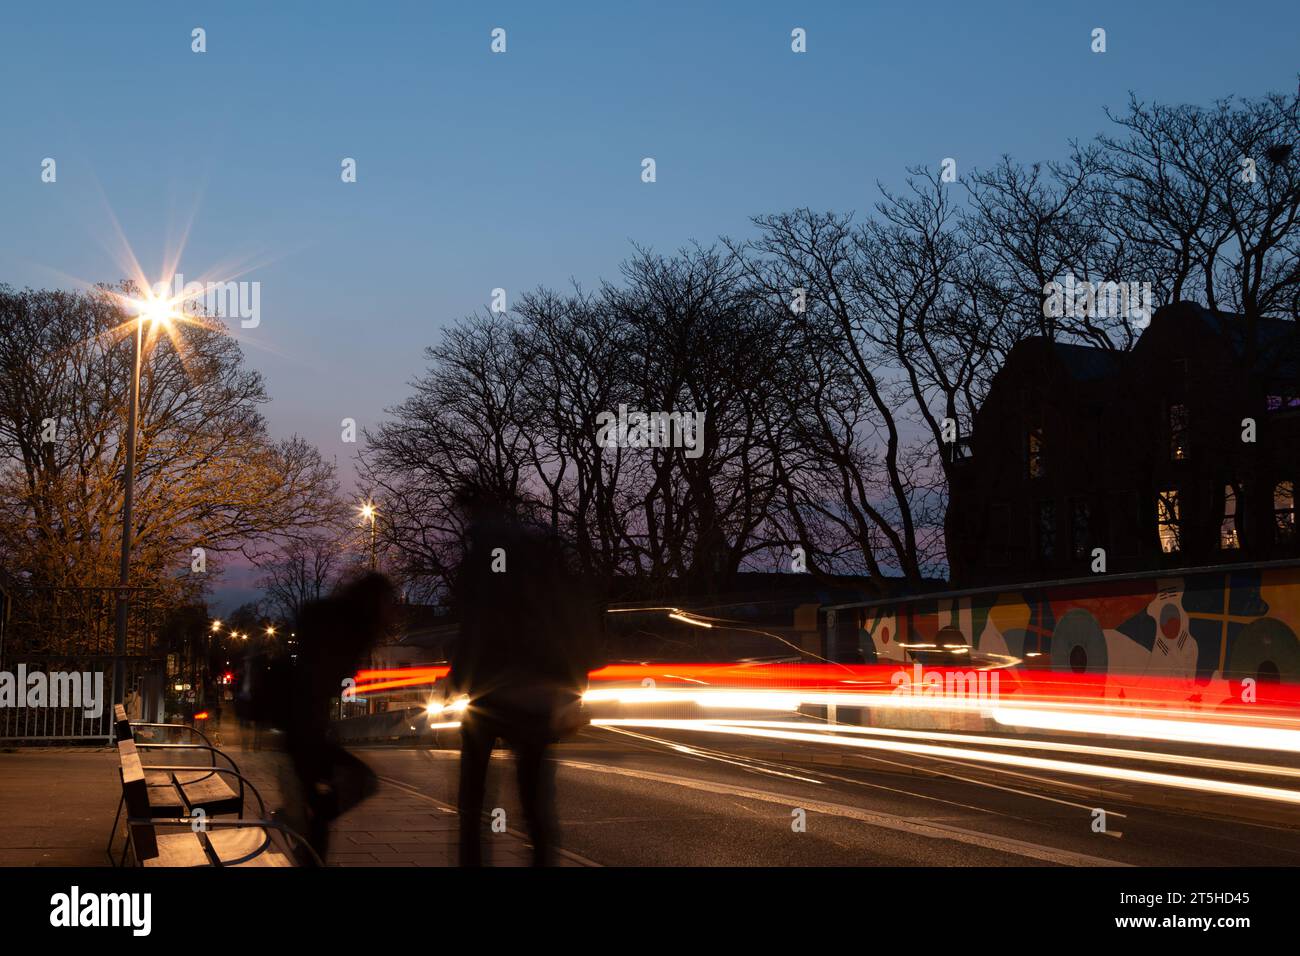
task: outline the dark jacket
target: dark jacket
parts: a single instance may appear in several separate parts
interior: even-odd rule
[[[448,680],[452,695],[467,694],[475,707],[492,709],[504,716],[545,716],[585,691],[588,672],[593,665],[601,616],[594,599],[571,570],[564,546],[553,536],[505,518],[476,521],[469,534],[468,547],[457,576],[454,599],[460,618],[460,635],[453,655]]]

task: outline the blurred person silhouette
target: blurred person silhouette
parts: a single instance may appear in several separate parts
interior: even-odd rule
[[[557,832],[554,802],[554,768],[549,755],[550,745],[582,726],[581,699],[593,661],[600,618],[594,601],[570,567],[563,543],[555,536],[525,523],[521,516],[521,501],[466,483],[458,492],[457,503],[467,523],[466,549],[454,583],[453,600],[459,615],[460,636],[452,656],[446,687],[447,700],[468,697],[461,724],[462,744],[458,801],[460,836],[459,859],[461,866],[482,866],[483,807],[490,756],[499,739],[514,752],[520,801],[537,866],[553,865]]]
[[[394,589],[385,575],[371,572],[338,589],[332,596],[307,604],[300,613],[294,630],[298,637],[294,655],[282,648],[245,664],[255,676],[251,682],[251,717],[283,731],[290,769],[280,782],[286,804],[276,812],[276,819],[303,835],[322,859],[327,855],[331,821],[376,791],[378,778],[366,764],[343,748],[332,728],[331,700],[342,696],[344,679],[352,678],[367,661],[370,648],[394,626]],[[305,865],[311,860],[296,847],[295,852]]]

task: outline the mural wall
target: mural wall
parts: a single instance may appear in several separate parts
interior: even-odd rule
[[[1112,694],[1153,682],[1185,689],[1190,699],[1206,688],[1231,694],[1231,685],[1249,677],[1261,684],[1300,684],[1300,566],[1172,573],[1165,576],[1051,587],[1032,586],[981,591],[954,597],[922,598],[859,610],[860,648],[867,663],[907,662],[919,658],[961,654],[984,665],[1102,677]]]

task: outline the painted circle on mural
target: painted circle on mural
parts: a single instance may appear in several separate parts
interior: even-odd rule
[[[887,625],[881,627],[879,632],[880,634],[882,644],[888,644],[890,640],[890,629]]]
[[[1175,604],[1169,603],[1162,606],[1159,615],[1159,626],[1162,634],[1167,641],[1175,641],[1183,630],[1182,616],[1180,610]]]
[[[1106,673],[1108,664],[1107,646],[1101,627],[1091,613],[1079,607],[1065,613],[1058,622],[1052,636],[1051,656],[1052,670],[1076,673]]]
[[[1291,682],[1300,681],[1300,641],[1288,625],[1274,618],[1261,618],[1246,625],[1234,639],[1226,676],[1237,680],[1252,678],[1260,683]]]

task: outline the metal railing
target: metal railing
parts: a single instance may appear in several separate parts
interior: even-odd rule
[[[114,587],[72,587],[34,586],[19,582],[8,582],[8,616],[0,643],[0,669],[14,694],[0,705],[0,740],[26,742],[109,741],[113,734],[112,710],[116,606],[121,589]],[[162,689],[162,665],[156,657],[156,644],[164,609],[155,588],[129,588],[127,647],[124,657],[124,695],[137,717],[153,715]]]
[[[13,680],[13,698],[0,707],[0,741],[55,742],[87,741],[106,742],[112,738],[113,656],[102,655],[79,657],[31,656],[5,664],[6,677]],[[156,662],[148,658],[130,656],[125,662],[127,700],[139,700],[141,708],[151,690],[149,678],[157,673]]]

